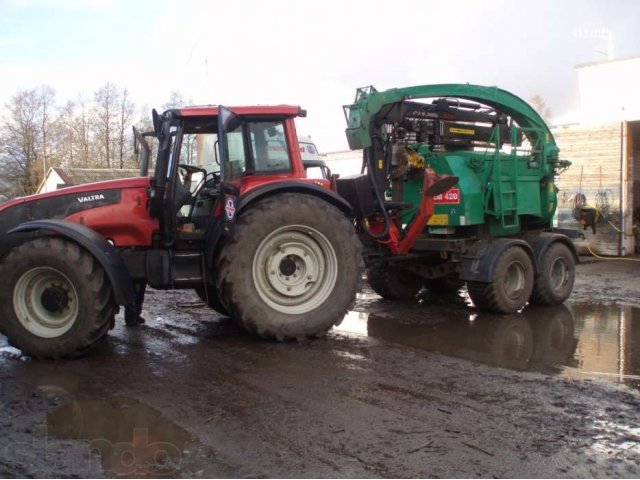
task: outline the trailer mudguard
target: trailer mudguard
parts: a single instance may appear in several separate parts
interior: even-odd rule
[[[459,278],[465,281],[484,282],[488,282],[492,281],[495,266],[496,262],[502,253],[512,246],[517,245],[522,247],[529,255],[533,264],[535,265],[534,255],[530,245],[524,240],[512,238],[493,238],[495,239],[481,240],[475,243],[467,253],[461,265],[459,272]]]
[[[532,248],[535,260],[535,266],[538,271],[542,268],[543,256],[544,252],[554,243],[559,242],[568,247],[572,254],[576,264],[579,263],[579,257],[574,243],[566,236],[562,234],[553,232],[542,232],[534,238],[529,241]]]
[[[54,233],[67,238],[84,247],[92,254],[105,270],[111,284],[116,302],[120,305],[135,305],[135,297],[133,283],[128,271],[117,250],[102,236],[95,231],[83,225],[63,220],[46,219],[26,222],[19,225],[7,233],[10,234],[39,231]]]

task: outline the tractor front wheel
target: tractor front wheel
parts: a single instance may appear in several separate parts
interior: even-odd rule
[[[111,285],[102,267],[91,254],[74,243],[60,238],[47,237],[26,242],[13,250],[0,264],[0,276],[7,287],[0,289],[0,310],[2,330],[12,344],[24,352],[38,358],[57,358],[77,356],[99,342],[113,325],[117,306],[114,301]]]
[[[217,260],[218,287],[225,304],[234,318],[246,329],[262,337],[283,340],[318,336],[341,321],[353,303],[360,284],[362,268],[361,247],[352,224],[336,207],[315,196],[293,193],[283,193],[260,200],[240,213],[231,236],[226,242]]]

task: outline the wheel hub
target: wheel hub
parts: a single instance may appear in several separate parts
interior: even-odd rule
[[[520,295],[524,288],[526,275],[524,267],[520,262],[513,262],[507,268],[504,279],[505,291],[508,297],[512,298],[516,298]]]
[[[67,291],[59,285],[53,285],[53,286],[46,288],[43,292],[40,300],[44,308],[48,311],[54,313],[62,311],[69,306],[69,297]]]
[[[552,288],[556,291],[560,289],[565,285],[568,280],[568,268],[563,258],[557,258],[553,263],[551,269],[550,276],[550,280]]]
[[[290,276],[294,275],[297,269],[296,261],[294,259],[287,257],[282,260],[279,267],[280,273],[285,276]]]
[[[34,335],[43,338],[57,338],[70,330],[76,321],[79,310],[78,294],[71,280],[63,272],[51,267],[37,267],[23,273],[17,280],[13,289],[13,305],[17,318],[24,328]]]

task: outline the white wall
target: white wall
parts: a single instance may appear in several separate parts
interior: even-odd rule
[[[322,155],[322,156],[332,173],[338,174],[342,177],[360,174],[362,162],[362,150],[355,150],[353,151],[344,151],[327,153]]]
[[[583,65],[576,67],[580,93],[580,103],[581,107],[580,120],[585,123],[596,122],[600,123],[612,121],[619,121],[640,119],[640,57],[609,61]]]
[[[57,190],[58,185],[65,183],[55,170],[50,169],[45,182],[41,184],[39,189],[38,189],[37,193],[44,193],[53,191]]]

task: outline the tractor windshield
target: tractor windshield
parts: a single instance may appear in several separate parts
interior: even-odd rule
[[[217,137],[217,133],[186,133],[183,138],[179,164],[184,164],[199,167],[207,171],[208,174],[220,172],[220,167],[216,159]]]

